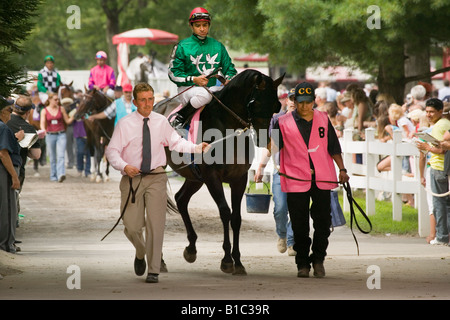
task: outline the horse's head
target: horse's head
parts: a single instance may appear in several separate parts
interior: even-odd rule
[[[58,95],[61,100],[65,98],[69,98],[74,99],[74,93],[72,89],[73,80],[71,83],[67,84],[61,84],[58,88]]]
[[[94,114],[98,113],[104,110],[109,103],[108,99],[104,93],[98,91],[94,87],[94,89],[87,91],[83,95],[78,107],[76,114],[75,113],[74,117],[77,121],[87,115]]]
[[[257,144],[260,147],[266,147],[269,140],[269,134],[268,130],[271,119],[275,113],[280,112],[281,104],[279,101],[277,91],[278,86],[283,82],[284,75],[275,80],[260,73],[254,76],[254,84],[252,89],[247,107],[249,122],[251,122],[256,132]]]

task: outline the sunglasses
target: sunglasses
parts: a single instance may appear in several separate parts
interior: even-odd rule
[[[103,59],[106,58],[99,54],[95,56],[97,57],[95,58],[99,59]]]

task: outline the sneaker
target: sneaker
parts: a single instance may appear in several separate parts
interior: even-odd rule
[[[288,250],[288,255],[291,256],[296,256],[297,252],[293,249],[293,246],[289,246],[287,250]]]
[[[448,246],[448,243],[447,243],[437,240],[437,238],[435,238],[429,242],[431,243],[429,244],[434,245],[439,245]]]
[[[277,248],[280,253],[282,253],[286,252],[287,248],[287,239],[285,238],[279,238],[277,244]]]
[[[62,183],[66,178],[65,175],[64,175],[60,176],[60,178],[58,180],[58,182]]]

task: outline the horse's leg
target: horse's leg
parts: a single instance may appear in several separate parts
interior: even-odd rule
[[[187,262],[192,263],[196,260],[196,245],[197,235],[194,230],[189,214],[188,209],[188,204],[193,194],[194,194],[202,187],[203,183],[201,182],[186,180],[183,185],[180,189],[175,195],[175,200],[177,204],[178,209],[181,215],[186,228],[187,236],[189,244],[185,249],[183,255]]]
[[[97,182],[98,183],[103,181],[102,169],[101,167],[103,156],[103,145],[101,139],[103,139],[101,136],[100,139],[97,143],[96,148],[97,169],[96,183]]]
[[[247,275],[245,268],[242,264],[240,258],[239,242],[241,222],[241,206],[243,194],[244,194],[247,182],[247,173],[239,179],[230,183],[231,193],[232,208],[231,221],[231,227],[233,231],[233,245],[232,256],[234,260],[235,266],[234,275]]]
[[[224,236],[223,243],[224,257],[221,262],[221,270],[226,273],[233,273],[234,271],[233,259],[231,255],[231,246],[229,234],[229,230],[231,217],[231,211],[227,203],[224,192],[221,180],[216,177],[212,176],[206,184],[211,195],[219,208],[219,212],[223,227]]]
[[[110,164],[108,160],[106,158],[106,168],[105,172],[106,178],[105,176],[105,181],[109,181],[109,168]]]

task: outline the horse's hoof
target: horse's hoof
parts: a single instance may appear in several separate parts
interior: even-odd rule
[[[235,272],[234,270],[233,275],[243,276],[247,275],[247,273],[244,266],[240,265],[242,266],[235,266]]]
[[[97,182],[95,183],[99,183],[102,182],[102,177],[98,176],[97,176],[95,181]]]
[[[192,263],[196,261],[196,250],[193,250],[193,252],[189,252],[189,250],[187,246],[184,250],[183,255],[185,259],[188,263]]]
[[[233,262],[223,262],[222,260],[220,268],[222,272],[227,273],[234,273],[235,269],[234,268]]]

